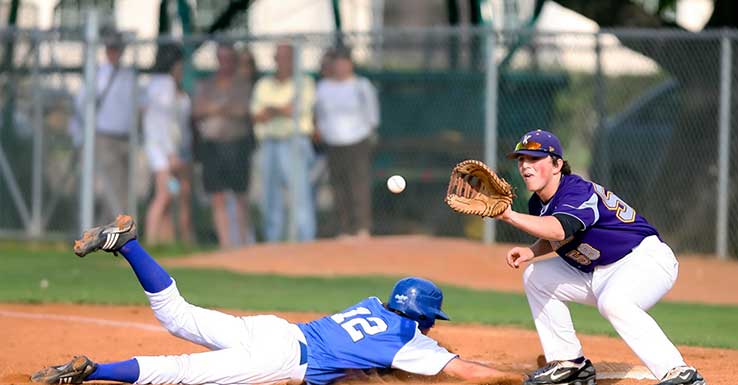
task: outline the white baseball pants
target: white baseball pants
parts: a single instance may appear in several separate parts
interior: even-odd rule
[[[200,308],[185,302],[174,282],[166,289],[157,293],[146,293],[156,317],[167,330],[174,335],[209,348],[214,351],[176,356],[136,356],[141,371],[136,384],[241,384],[302,383],[307,364],[300,364],[300,341],[305,342],[305,337],[297,326],[273,315],[238,317],[212,310]]]
[[[672,287],[678,275],[678,263],[670,247],[659,240],[657,236],[651,236],[646,238],[624,258],[610,265],[596,267],[592,273],[585,273],[573,267],[558,257],[531,263],[524,272],[524,285],[532,314],[547,361],[575,359],[584,355],[581,344],[576,336],[569,310],[564,302],[573,302],[597,306],[600,313],[609,321],[620,336],[643,362],[657,379],[662,378],[670,369],[685,364],[680,353],[653,319],[646,311],[659,301]]]

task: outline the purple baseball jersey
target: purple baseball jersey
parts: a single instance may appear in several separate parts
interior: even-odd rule
[[[552,247],[567,263],[584,272],[592,272],[595,266],[611,264],[629,254],[645,237],[658,234],[657,230],[652,226],[630,206],[615,195],[594,182],[587,181],[576,175],[563,175],[557,191],[550,201],[545,205],[535,193],[529,201],[529,211],[530,215],[547,216],[557,214],[564,214],[574,217],[582,223],[584,228],[563,241],[557,242],[551,241]]]

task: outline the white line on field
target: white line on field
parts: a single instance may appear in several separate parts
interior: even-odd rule
[[[88,317],[68,315],[49,314],[41,313],[32,313],[9,311],[0,310],[0,316],[18,318],[35,319],[52,320],[67,321],[85,323],[108,326],[132,328],[149,331],[162,332],[167,332],[163,327],[141,323],[121,321],[117,321]]]

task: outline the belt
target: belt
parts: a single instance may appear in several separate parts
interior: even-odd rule
[[[301,341],[297,341],[299,342],[300,354],[300,361],[299,365],[302,365],[307,363],[308,359],[307,345],[303,342]]]

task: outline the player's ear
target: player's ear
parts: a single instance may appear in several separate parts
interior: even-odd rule
[[[554,169],[554,173],[557,174],[561,172],[564,165],[564,163],[563,159],[554,156],[550,156]]]

